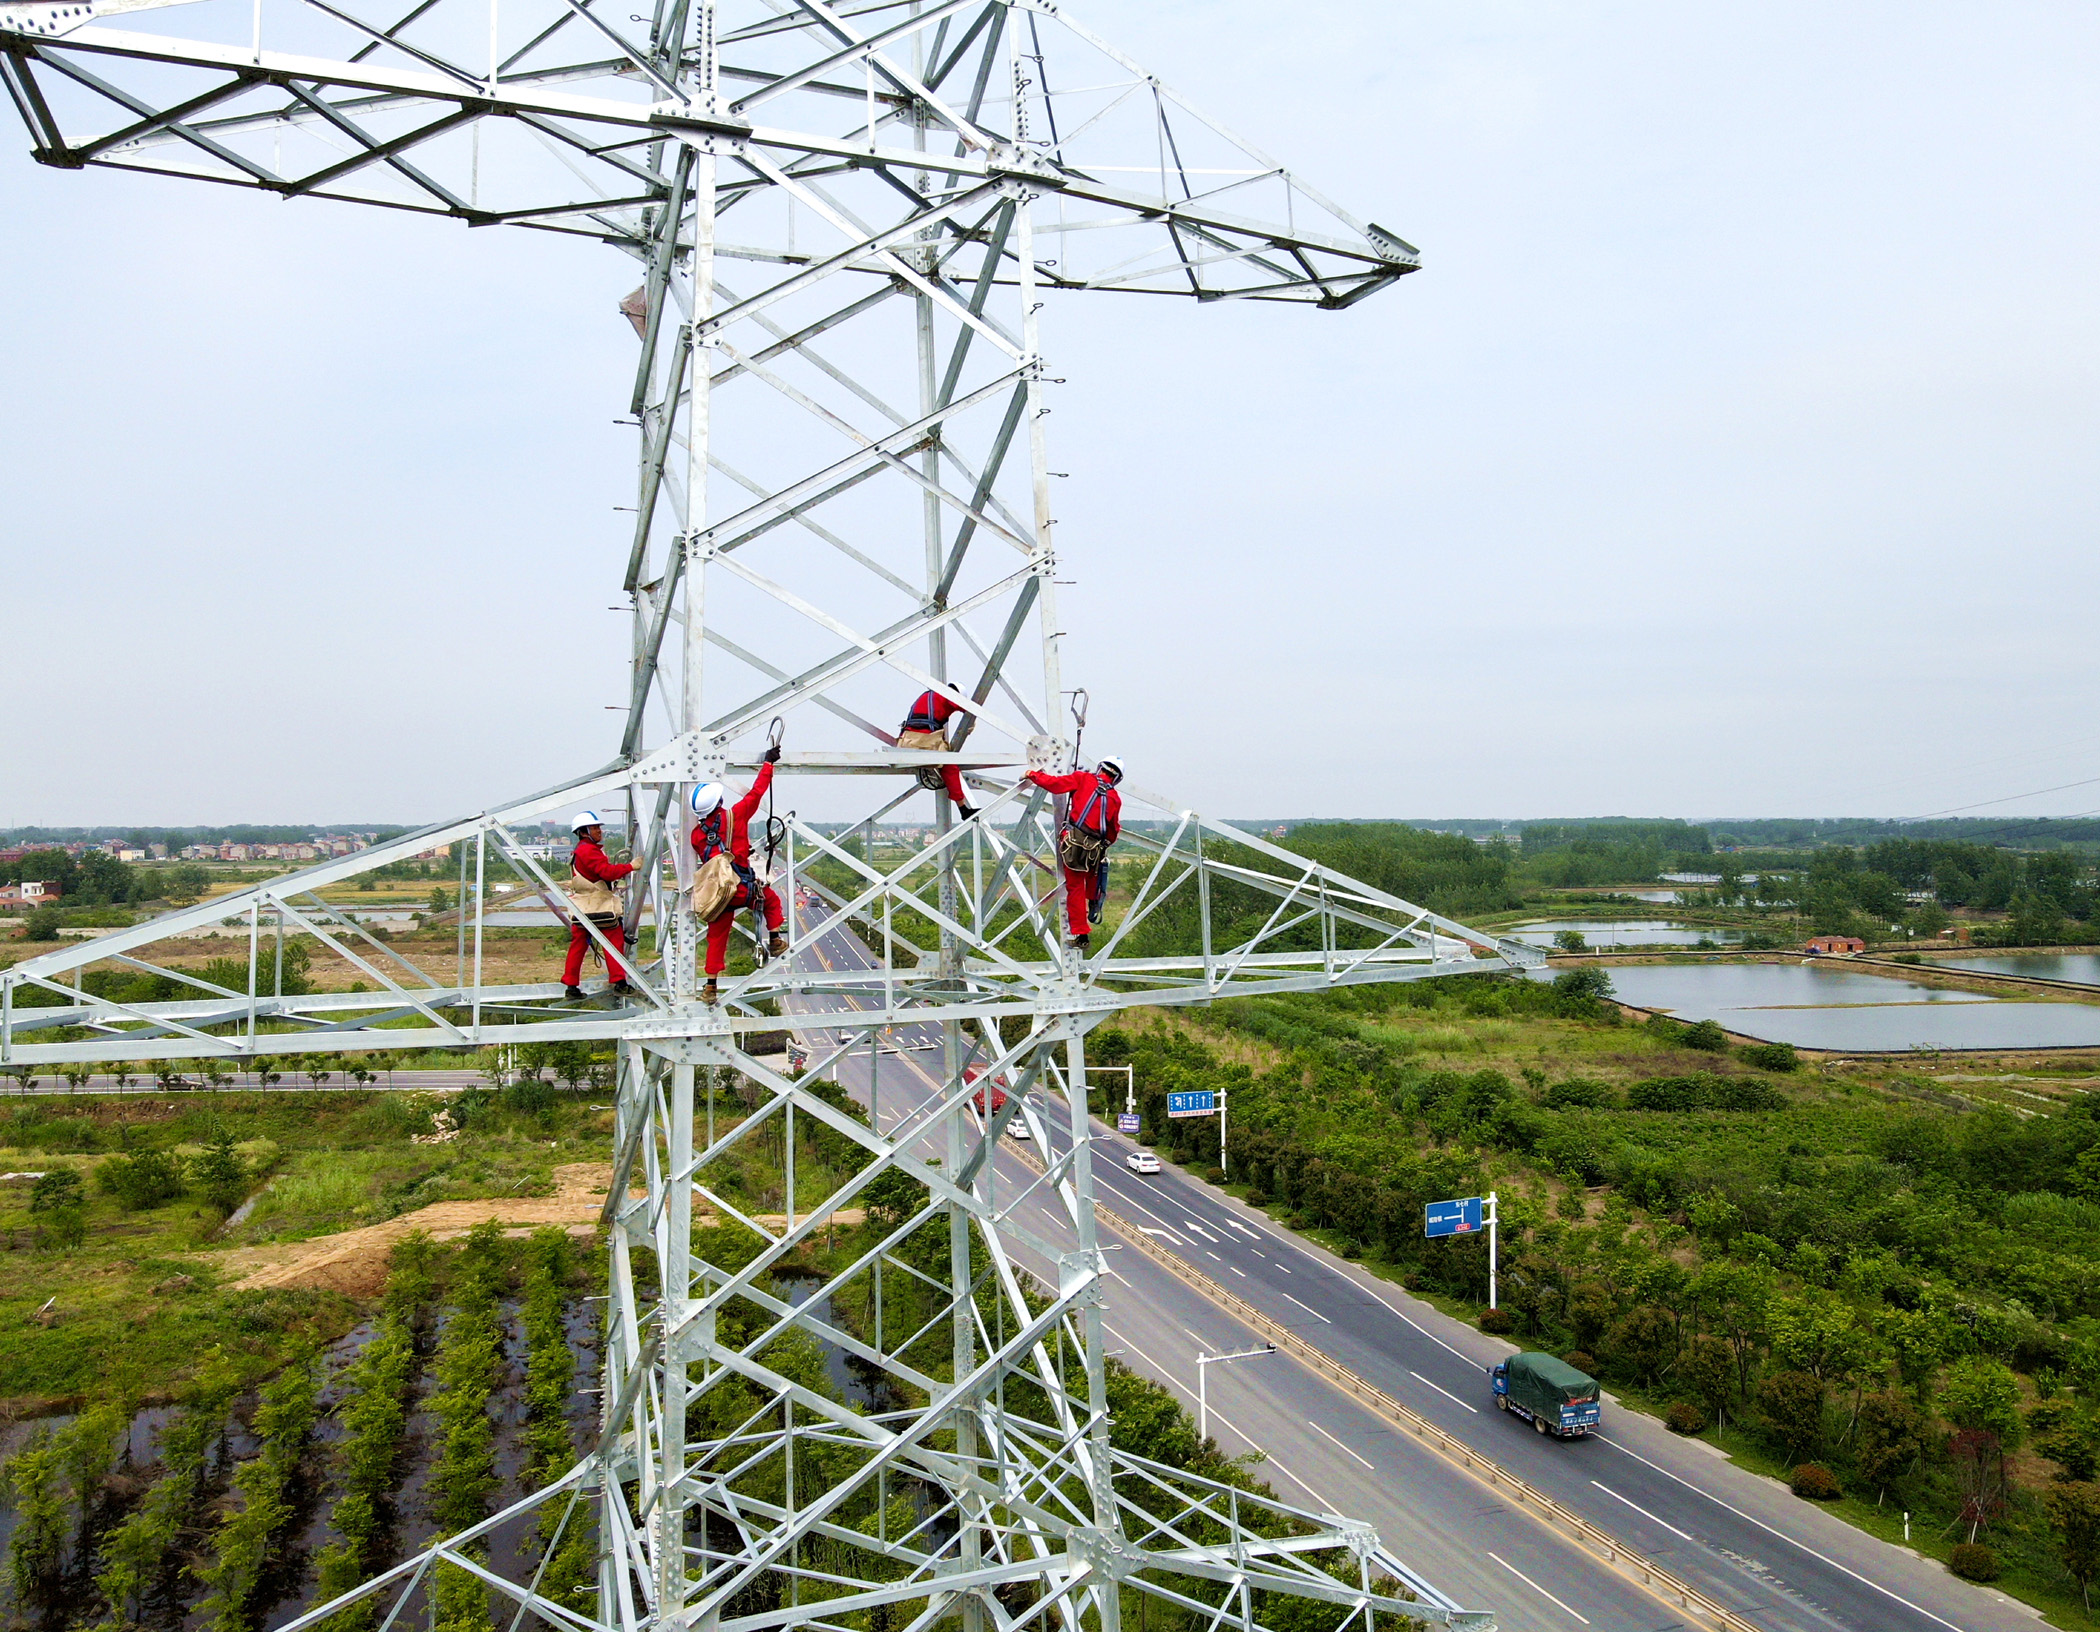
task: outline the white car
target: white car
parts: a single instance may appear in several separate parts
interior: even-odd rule
[[[1032,1135],[1025,1123],[1016,1118],[1009,1122],[1005,1131],[1010,1138],[1019,1141],[1032,1141]]]
[[[1150,1151],[1136,1150],[1126,1157],[1125,1164],[1128,1169],[1136,1173],[1145,1174],[1159,1174],[1162,1169],[1160,1159]]]

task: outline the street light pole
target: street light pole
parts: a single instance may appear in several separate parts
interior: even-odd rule
[[[1485,1222],[1488,1234],[1489,1278],[1488,1296],[1489,1308],[1493,1311],[1497,1306],[1497,1248],[1498,1244],[1497,1225],[1498,1221],[1497,1194],[1490,1191],[1485,1198]]]
[[[1207,1386],[1207,1365],[1215,1363],[1227,1363],[1244,1358],[1259,1357],[1276,1353],[1276,1346],[1272,1343],[1259,1348],[1219,1355],[1206,1355],[1201,1353],[1197,1356],[1199,1408],[1199,1439],[1208,1439]]]

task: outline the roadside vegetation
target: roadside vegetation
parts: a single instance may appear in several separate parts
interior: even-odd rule
[[[1279,1220],[1524,1346],[1563,1355],[1636,1404],[1890,1538],[1911,1512],[1913,1545],[2048,1607],[2063,1625],[2087,1625],[2081,1600],[2100,1519],[2100,1092],[2100,1062],[2076,1061],[2012,1088],[1905,1060],[1879,1066],[1807,1067],[1785,1046],[1733,1047],[1717,1026],[1629,1022],[1608,998],[1608,970],[1584,966],[1550,984],[1490,975],[1219,1004],[1206,1014],[1146,1011],[1094,1036],[1090,1059],[1134,1066],[1144,1139],[1218,1183],[1216,1121],[1165,1117],[1170,1089],[1229,1088],[1231,1189]],[[1495,1188],[1502,1200],[1501,1308],[1487,1312],[1484,1242],[1423,1239],[1424,1204]]]

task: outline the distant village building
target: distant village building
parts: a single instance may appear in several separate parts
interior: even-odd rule
[[[1827,935],[1812,938],[1806,943],[1805,950],[1818,954],[1845,954],[1863,952],[1866,948],[1865,942],[1857,937]]]
[[[33,906],[52,905],[60,898],[61,892],[57,884],[43,881],[27,880],[16,885],[0,886],[0,905]]]

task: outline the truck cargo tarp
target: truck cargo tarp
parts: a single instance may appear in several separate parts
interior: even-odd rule
[[[1552,1355],[1544,1353],[1525,1353],[1511,1357],[1506,1365],[1510,1395],[1532,1410],[1549,1412],[1557,1419],[1561,1405],[1596,1401],[1600,1395],[1597,1381]]]

